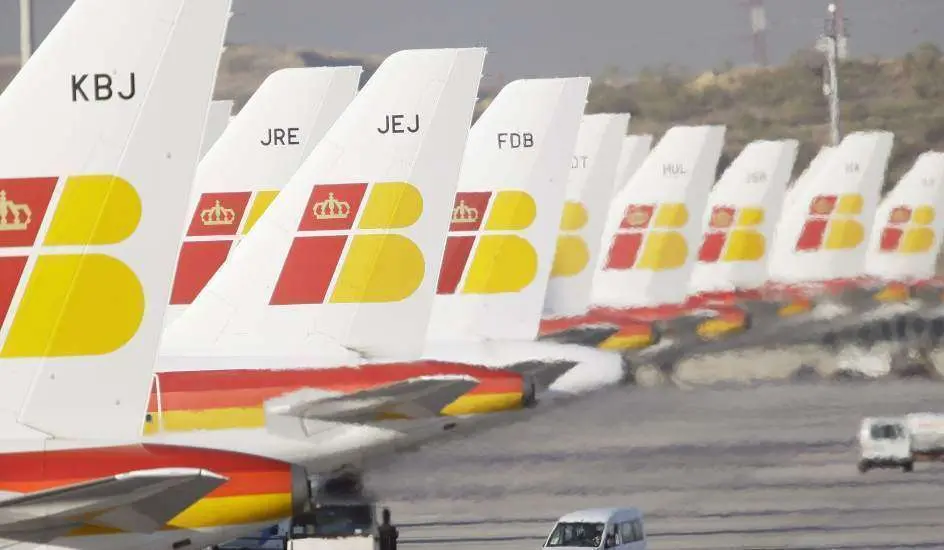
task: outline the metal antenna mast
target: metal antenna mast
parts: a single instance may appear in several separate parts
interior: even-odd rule
[[[827,63],[826,81],[823,87],[824,94],[829,98],[830,132],[831,145],[838,145],[841,138],[840,127],[839,93],[838,63],[840,58],[840,41],[845,38],[839,29],[842,24],[837,5],[834,1],[827,6],[829,15],[826,20],[824,36],[825,42],[824,47]]]
[[[766,36],[767,23],[763,0],[748,0],[748,4],[750,11],[751,28],[752,32],[753,54],[754,60],[756,64],[762,67],[767,66],[768,61],[767,59]]]

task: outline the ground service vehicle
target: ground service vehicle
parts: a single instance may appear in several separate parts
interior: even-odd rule
[[[290,521],[286,536],[286,550],[379,550],[375,505],[368,503],[317,504],[309,511],[297,515]]]
[[[645,550],[647,546],[642,512],[635,508],[603,508],[575,511],[560,518],[544,544],[544,548],[552,548],[560,550],[584,548],[627,550]]]
[[[859,430],[860,457],[858,468],[860,472],[864,473],[873,468],[895,468],[900,467],[906,472],[912,471],[915,462],[927,462],[941,460],[944,456],[944,415],[932,413],[915,413],[900,417],[872,417],[863,419]]]

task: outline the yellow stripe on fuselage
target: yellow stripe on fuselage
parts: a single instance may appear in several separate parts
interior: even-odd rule
[[[164,411],[162,415],[152,414],[153,421],[145,424],[144,435],[164,432],[182,432],[198,430],[213,430],[259,428],[265,427],[265,410],[261,407],[237,407],[195,410]],[[462,396],[442,410],[441,414],[448,416],[494,413],[521,409],[523,396],[519,391],[505,393],[491,393],[473,394]]]
[[[650,334],[625,335],[614,334],[598,345],[599,349],[619,351],[644,348],[650,346],[654,340]]]
[[[186,530],[257,523],[271,521],[275,523],[292,515],[292,496],[287,493],[244,495],[201,499],[169,521],[161,530],[171,530],[182,529]],[[85,525],[71,531],[67,536],[83,536],[120,534],[124,531],[112,528],[93,525]]]

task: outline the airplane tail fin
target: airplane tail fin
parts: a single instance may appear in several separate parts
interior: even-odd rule
[[[909,281],[931,278],[934,274],[937,257],[941,247],[941,236],[944,229],[944,217],[939,213],[944,207],[944,152],[927,151],[919,156],[912,167],[886,196],[877,209],[866,259],[866,274],[889,280]]]
[[[574,148],[590,82],[589,78],[522,80],[511,82],[501,90],[472,128],[463,163],[435,300],[427,337],[434,341],[533,340],[537,333],[564,203],[569,158]]]
[[[771,278],[785,283],[795,283],[855,278],[863,274],[867,241],[878,203],[880,189],[891,150],[893,135],[889,132],[852,132],[829,154],[826,163],[809,183],[791,193],[791,202],[785,207],[778,229],[774,253],[781,257],[779,261],[772,264]]]
[[[223,133],[228,125],[231,117],[234,104],[234,100],[219,100],[211,102],[205,123],[203,136],[201,142],[201,152],[200,157],[203,158]]]
[[[18,423],[57,437],[134,437],[140,433],[179,237],[230,10],[230,0],[137,0],[117,3],[100,0],[76,0],[0,98],[0,142],[6,156],[0,167],[0,180],[3,311],[0,338],[0,405],[18,415]]]
[[[796,156],[798,144],[796,140],[756,141],[749,143],[726,170],[710,193],[703,221],[703,238],[690,284],[690,291],[695,293],[760,287],[767,280],[767,249],[774,232],[774,223],[778,219],[786,187]]]
[[[362,69],[358,67],[326,67],[322,68],[293,68],[276,71],[265,79],[215,145],[199,164],[194,181],[187,225],[178,259],[170,303],[164,325],[169,328],[196,297],[227,258],[231,250],[250,229],[354,97]]]
[[[725,126],[677,126],[669,129],[626,186],[615,198],[610,207],[603,235],[606,252],[600,255],[593,283],[592,303],[599,306],[621,308],[682,302],[688,294],[688,281],[696,260],[703,215],[724,141]]]
[[[365,355],[380,358],[408,358],[422,353],[459,171],[485,55],[483,48],[400,51],[386,59],[199,295],[165,335],[165,355],[311,356],[312,360],[356,360]]]
[[[637,134],[624,137],[618,165],[616,178],[614,183],[613,196],[620,192],[630,180],[649,154],[651,149],[653,138],[652,134]]]
[[[547,316],[564,316],[584,313],[589,305],[594,266],[600,251],[600,237],[605,219],[607,204],[611,197],[624,137],[630,118],[630,114],[596,114],[583,116],[578,134],[566,190],[566,200],[544,306]]]

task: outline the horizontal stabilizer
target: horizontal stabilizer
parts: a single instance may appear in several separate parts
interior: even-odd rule
[[[573,344],[591,347],[596,347],[605,341],[619,330],[619,326],[608,324],[602,325],[579,326],[544,335],[538,338],[539,341],[549,341],[564,344]]]
[[[785,306],[785,302],[775,301],[753,300],[748,300],[738,304],[739,307],[747,312],[751,317],[753,322],[764,319],[775,318],[780,314],[781,309]]]
[[[16,540],[34,540],[44,537],[45,533],[87,525],[101,526],[136,533],[151,533],[160,529],[170,520],[227,481],[226,477],[205,470],[190,468],[169,468],[133,471],[105,478],[29,493],[0,501],[0,536]]]
[[[842,291],[837,298],[837,302],[848,307],[858,309],[868,309],[875,306],[877,302],[875,295],[880,289],[873,288],[853,287]]]
[[[944,299],[944,289],[934,286],[919,286],[912,289],[913,297],[927,306],[935,306],[941,304]]]
[[[349,394],[325,396],[324,392],[308,389],[297,391],[266,404],[266,413],[314,420],[367,424],[386,419],[415,419],[435,417],[447,406],[479,384],[478,380],[469,376],[453,375],[419,377]]]
[[[577,361],[563,360],[558,360],[554,361],[546,360],[530,360],[501,367],[502,370],[511,371],[532,379],[539,390],[546,389],[560,377],[572,368],[577,365]]]
[[[666,333],[671,336],[684,336],[696,332],[699,326],[707,320],[717,315],[713,313],[685,315],[671,319],[663,320],[657,322],[661,332]]]

